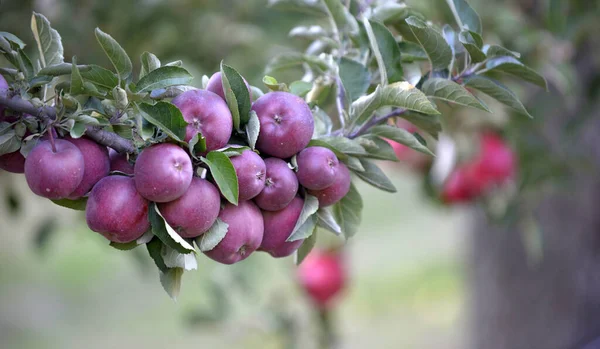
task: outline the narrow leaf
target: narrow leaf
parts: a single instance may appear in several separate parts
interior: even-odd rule
[[[343,5],[341,1],[337,0],[323,0],[326,6],[330,15],[333,19],[339,29],[344,32],[353,33],[358,33],[358,25],[355,19],[349,12],[347,8]]]
[[[250,115],[249,114],[251,106],[250,94],[243,78],[236,70],[229,66],[222,63],[220,68],[223,87],[227,101],[227,103],[233,115],[237,115],[238,119],[234,118],[234,128],[238,130],[248,123]]]
[[[465,86],[478,90],[497,100],[501,103],[513,109],[522,114],[532,118],[531,114],[526,109],[522,103],[513,92],[499,82],[495,80],[482,76],[475,75],[465,80]]]
[[[306,257],[312,250],[316,243],[317,239],[317,233],[316,228],[313,233],[307,238],[304,240],[302,244],[297,251],[296,255],[295,260],[296,265],[300,265],[302,262]]]
[[[475,10],[468,4],[466,0],[446,0],[453,13],[458,25],[461,29],[466,28],[477,33],[482,34],[482,25],[481,20],[479,16]]]
[[[228,201],[237,206],[239,192],[237,175],[229,157],[221,152],[216,151],[212,151],[208,153],[206,158],[202,158],[202,161],[208,165],[211,174],[222,194]]]
[[[298,219],[290,235],[285,241],[294,241],[306,238],[306,235],[310,229],[306,228],[314,228],[314,226],[310,227],[306,227],[301,231],[298,230],[316,213],[319,208],[319,203],[317,198],[311,195],[307,194],[305,197],[303,207],[300,214]],[[316,226],[316,215],[314,223]]]
[[[195,251],[192,245],[191,245],[175,232],[165,221],[161,215],[156,204],[152,202],[149,206],[148,211],[149,220],[151,224],[153,234],[159,238],[164,244],[176,250],[181,253],[190,253]]]
[[[249,145],[252,150],[254,150],[260,131],[260,123],[257,115],[255,111],[251,111],[249,120],[246,126],[246,133]]]
[[[358,177],[367,183],[377,188],[387,192],[394,193],[398,191],[393,184],[380,168],[370,161],[365,159],[360,159],[362,165],[365,171],[361,172],[354,172]]]
[[[339,152],[343,153],[347,155],[366,155],[368,154],[358,141],[344,137],[326,137],[318,140],[326,143]]]
[[[345,237],[347,239],[355,235],[361,222],[361,217],[363,206],[363,202],[360,194],[352,182],[348,194],[333,206],[334,217],[340,226],[341,230]]]
[[[51,200],[54,204],[71,209],[81,211],[85,211],[87,203],[88,198],[87,197],[83,197],[78,199],[74,200],[65,199]]]
[[[462,106],[471,107],[490,112],[490,110],[478,100],[462,86],[450,80],[441,78],[429,78],[423,85],[422,92],[431,97],[437,99]]]
[[[143,103],[139,105],[140,110],[143,112],[142,115],[147,121],[154,125],[174,139],[182,143],[185,137],[187,124],[183,118],[180,110],[174,105],[170,103],[161,101],[153,105],[147,103]]]
[[[379,51],[385,67],[388,83],[392,83],[403,80],[403,69],[401,64],[402,60],[400,49],[393,35],[383,24],[374,21],[370,22],[377,45]]]
[[[439,70],[446,69],[449,65],[452,59],[452,51],[450,47],[446,42],[443,36],[436,30],[431,27],[425,22],[419,18],[414,16],[411,16],[405,20],[414,35],[427,54],[431,63],[432,70]]]
[[[470,56],[472,61],[476,63],[482,62],[486,59],[486,55],[482,50],[482,46],[481,37],[478,37],[478,34],[466,30],[459,33],[459,40],[463,45],[468,52]]]
[[[146,246],[150,256],[153,260],[161,272],[166,272],[168,269],[165,264],[161,254],[164,245],[162,241],[158,238],[154,238],[146,244]]]
[[[164,289],[171,298],[176,301],[180,293],[182,276],[185,270],[181,268],[173,268],[167,270],[164,272],[160,271],[160,282]]]
[[[38,72],[38,75],[56,76],[67,75],[72,73],[72,63],[58,63],[60,64],[50,65],[43,68]],[[77,69],[81,72],[89,71],[93,68],[88,65],[77,65]]]
[[[210,229],[195,240],[199,248],[202,252],[206,252],[211,250],[217,246],[223,239],[226,235],[229,225],[221,220],[222,219],[217,218],[217,219]]]
[[[76,58],[77,57],[73,56],[72,61],[73,63],[71,69],[71,81],[70,94],[73,95],[77,95],[85,93],[84,81],[76,64]]]
[[[343,162],[350,170],[357,171],[363,171],[365,170],[360,161],[357,157],[348,156],[347,158],[343,160]]]
[[[0,31],[0,37],[2,37],[11,42],[17,45],[19,49],[24,49],[26,45],[22,40],[15,35],[11,33],[2,31]]]
[[[501,57],[495,58],[489,61],[486,66],[488,73],[495,72],[500,72],[512,75],[523,80],[533,83],[547,90],[547,83],[544,77],[539,74],[532,69],[526,66],[515,58],[510,56],[508,57]]]
[[[95,35],[98,42],[113,65],[120,79],[125,80],[132,74],[132,64],[129,57],[125,51],[114,38],[100,30],[99,28],[96,28]]]
[[[317,212],[317,216],[318,220],[317,223],[319,227],[329,230],[337,235],[341,234],[341,228],[335,219],[334,214],[331,207],[321,207]]]
[[[148,92],[157,89],[165,88],[171,86],[189,84],[193,78],[191,74],[184,68],[172,66],[167,66],[165,67],[161,67],[151,71],[147,74],[137,83],[136,88],[138,92]]]
[[[386,125],[379,125],[370,129],[370,134],[389,139],[396,142],[407,146],[413,149],[433,156],[434,154],[424,145],[411,133],[404,129]]]
[[[398,161],[397,155],[392,147],[388,142],[381,138],[377,136],[370,134],[360,137],[356,138],[363,148],[367,151],[368,155],[364,156],[364,157],[382,160],[394,161]],[[363,172],[364,170],[361,164],[357,171]],[[356,165],[353,166],[357,167]]]

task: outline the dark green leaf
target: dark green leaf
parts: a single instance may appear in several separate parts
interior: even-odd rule
[[[179,109],[171,103],[161,101],[153,105],[147,103],[143,103],[139,105],[140,110],[143,111],[142,116],[149,122],[154,125],[174,139],[182,143],[185,137],[187,124],[184,119]]]
[[[506,49],[506,48],[496,45],[490,45],[488,46],[484,46],[483,51],[486,55],[488,59],[493,58],[507,56],[511,56],[515,58],[519,58],[521,57],[520,53]]]
[[[26,44],[19,38],[15,35],[14,34],[2,31],[0,31],[0,37],[2,37],[11,42],[17,45],[18,48],[23,49],[25,48]]]
[[[88,198],[87,197],[83,197],[78,199],[74,200],[65,199],[51,200],[54,204],[71,209],[81,211],[85,211],[87,203]]]
[[[188,148],[190,152],[191,155],[196,159],[197,159],[197,154],[201,154],[205,152],[206,150],[206,138],[204,137],[199,133],[196,133],[190,140],[188,144]]]
[[[358,177],[367,183],[377,188],[394,194],[397,190],[388,177],[384,174],[382,170],[372,162],[368,160],[364,159],[360,159],[361,163],[366,171],[360,172],[354,172]]]
[[[0,155],[11,153],[20,149],[21,143],[19,139],[15,133],[14,129],[7,129],[9,130],[2,131],[0,137]],[[0,130],[4,129],[4,125],[1,129]],[[2,123],[3,125],[7,123]]]
[[[403,41],[398,44],[401,54],[402,61],[409,63],[416,61],[424,61],[429,59],[426,53],[420,45],[407,41]]]
[[[206,252],[211,250],[217,246],[222,240],[226,235],[229,225],[218,218],[209,230],[196,239],[196,243],[199,248],[202,252]]]
[[[363,202],[360,194],[352,182],[348,194],[333,206],[334,217],[340,226],[341,230],[345,237],[347,239],[355,235],[361,222],[361,217],[363,206]]]
[[[490,112],[490,111],[486,106],[482,104],[468,91],[462,86],[450,80],[442,78],[430,78],[423,84],[422,91],[427,95],[435,99],[439,99],[451,103],[457,104],[463,106],[471,107]]]
[[[153,260],[160,271],[165,272],[169,269],[167,267],[165,264],[161,254],[164,245],[162,241],[158,238],[154,238],[146,244],[150,256]]]
[[[136,86],[137,92],[148,92],[154,90],[176,85],[186,85],[193,79],[192,75],[184,68],[172,66],[167,66],[158,68],[147,73],[144,77],[140,79]]]
[[[297,251],[295,261],[296,265],[300,265],[302,262],[311,251],[315,245],[317,240],[317,231],[315,228],[314,231],[309,237],[304,240],[302,244]]]
[[[413,149],[429,155],[434,155],[431,151],[416,138],[413,134],[408,131],[404,129],[386,125],[379,125],[370,129],[370,134],[389,139],[396,142],[407,146]]]
[[[118,85],[118,79],[114,73],[106,69],[96,65],[90,65],[91,69],[88,71],[80,71],[83,78],[91,82],[95,85],[103,88],[109,90],[111,90]]]
[[[145,51],[140,57],[141,65],[139,79],[141,79],[150,72],[161,67],[161,63],[157,56],[149,52]]]
[[[406,112],[401,115],[402,118],[407,120],[422,130],[428,133],[437,139],[439,134],[442,130],[441,121],[439,115],[428,115],[420,113],[412,112]]]
[[[513,57],[500,57],[490,60],[486,65],[488,72],[500,72],[512,75],[523,80],[533,83],[545,89],[548,89],[546,79]]]
[[[306,238],[312,233],[316,224],[316,218],[315,214],[319,208],[319,203],[317,198],[311,195],[307,194],[305,197],[303,207],[300,214],[298,219],[290,235],[285,241],[294,241]],[[308,225],[304,226],[309,220],[311,221]]]
[[[71,95],[75,95],[84,94],[85,92],[84,81],[81,75],[77,65],[76,62],[76,58],[74,55],[72,59],[73,64],[71,66],[71,82],[70,93]]]
[[[482,25],[481,20],[479,16],[475,10],[468,4],[466,0],[446,0],[453,13],[458,25],[461,29],[466,28],[474,32],[481,34],[482,32]]]
[[[40,60],[42,68],[51,65],[62,63],[64,61],[63,52],[63,48],[60,35],[56,30],[52,28],[49,21],[41,14],[34,12],[31,21],[31,27],[34,38],[37,44],[38,51],[40,55]]]
[[[525,115],[531,118],[532,117],[515,94],[506,87],[497,81],[483,76],[472,76],[472,77],[465,79],[465,86],[478,90],[506,105],[520,113]]]
[[[459,40],[463,45],[467,51],[468,51],[472,61],[476,63],[482,62],[486,59],[486,55],[482,50],[482,44],[481,37],[477,34],[466,30],[459,33]]]
[[[130,241],[132,242],[124,243],[110,242],[109,245],[110,246],[118,250],[124,251],[128,251],[133,249],[139,246],[139,244],[135,241]]]
[[[176,250],[181,253],[191,253],[195,251],[192,245],[191,245],[174,231],[165,221],[161,215],[155,203],[151,202],[148,209],[148,215],[152,228],[152,233],[156,236],[166,245]]]
[[[382,160],[394,161],[398,161],[395,151],[389,143],[379,137],[367,134],[367,135],[356,138],[356,139],[368,153],[368,155],[363,157],[365,157]],[[362,170],[364,171],[364,167]]]
[[[405,20],[414,35],[427,54],[431,63],[432,70],[440,70],[448,68],[452,59],[452,51],[450,47],[446,42],[443,36],[438,31],[427,25],[428,24],[416,16],[411,16]]]
[[[72,73],[72,63],[58,63],[60,64],[50,65],[43,68],[38,72],[38,75],[56,76],[67,75]],[[89,71],[93,68],[88,65],[77,65],[78,70],[81,72]]]
[[[246,126],[246,134],[248,139],[248,143],[251,149],[254,150],[260,131],[260,123],[257,115],[256,112],[252,111],[250,113],[250,117],[247,125]]]
[[[352,102],[356,100],[366,92],[370,84],[371,79],[371,75],[367,68],[362,64],[356,61],[343,57],[339,64],[339,75],[349,100]]]
[[[388,84],[403,80],[403,71],[401,63],[401,53],[397,42],[392,34],[383,24],[374,21],[370,22],[376,41],[377,47],[381,55],[386,71]],[[358,95],[357,98],[361,95]]]
[[[243,77],[233,68],[222,63],[220,68],[223,87],[228,105],[233,117],[233,125],[235,129],[240,130],[241,127],[247,124],[250,117],[249,113],[251,108],[251,102],[249,93]]]
[[[208,165],[212,176],[224,197],[230,202],[236,206],[238,203],[238,180],[237,175],[229,157],[221,152],[210,151],[205,160],[203,157],[202,161]]]
[[[34,69],[31,61],[24,51],[20,49],[17,49],[18,54],[17,56],[17,60],[19,67],[19,68],[24,74],[27,79],[33,78],[34,74]]]
[[[118,76],[123,80],[127,79],[132,74],[132,64],[129,57],[125,51],[114,38],[100,30],[98,27],[95,31],[96,39],[113,65]]]
[[[318,140],[326,143],[339,152],[343,153],[347,155],[357,155],[359,156],[368,154],[358,141],[344,137],[326,137]]]

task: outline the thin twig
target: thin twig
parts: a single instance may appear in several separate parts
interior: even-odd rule
[[[56,119],[56,109],[49,106],[35,107],[32,103],[17,96],[11,98],[0,95],[0,105],[4,106],[8,109],[20,113],[25,113],[37,118],[45,122],[51,121]],[[135,153],[136,149],[132,141],[125,139],[114,133],[102,129],[98,127],[87,126],[85,133],[88,137],[100,144],[110,147],[121,153]]]
[[[348,138],[352,139],[357,137],[365,133],[369,129],[374,126],[381,122],[393,117],[399,116],[403,114],[408,111],[405,109],[397,109],[389,113],[378,117],[374,117],[361,126],[359,129],[349,135],[348,134]]]

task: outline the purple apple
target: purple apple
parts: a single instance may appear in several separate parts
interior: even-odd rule
[[[10,153],[5,154],[0,156],[0,169],[10,172],[15,173],[24,173],[25,163],[25,159],[18,149],[17,151]]]
[[[264,229],[264,233],[263,240],[258,250],[264,251],[277,258],[281,257],[285,257],[290,255],[299,248],[303,241],[303,239],[290,242],[286,242],[293,230],[298,220],[302,210],[304,202],[302,198],[297,196],[283,209],[275,212],[267,211],[263,211]]]
[[[248,149],[244,151],[238,156],[231,157],[230,159],[235,169],[238,178],[239,190],[239,201],[243,201],[251,199],[258,195],[265,188],[266,171],[266,167],[265,163],[261,157],[253,151]]]
[[[193,172],[191,160],[189,156],[183,149],[176,145],[168,143],[163,143],[151,146],[145,149],[139,154],[134,167],[134,178],[136,187],[139,193],[145,198],[151,201],[158,202],[167,202],[172,201],[182,196],[188,188],[192,180]]]
[[[199,236],[208,230],[213,224],[217,218],[220,208],[220,194],[217,188],[207,180],[195,177],[186,191],[184,195],[173,201],[164,203],[157,204],[161,213],[170,226],[178,232],[181,237],[188,238],[193,238]]]
[[[322,207],[329,206],[334,204],[343,198],[348,192],[350,188],[351,182],[351,178],[350,173],[348,169],[344,164],[340,162],[336,169],[337,176],[333,184],[325,189],[319,190],[308,190],[309,194],[317,197],[319,201],[319,206]]]
[[[109,148],[110,171],[118,171],[130,175],[134,175],[134,167],[127,159],[127,155],[119,153],[113,149]]]
[[[207,84],[206,89],[208,91],[210,91],[218,95],[226,102],[225,92],[223,87],[222,80],[221,76],[222,76],[221,72],[217,72],[212,75]],[[252,93],[249,85],[247,81],[243,78],[245,84],[248,90],[249,95],[252,100]]]
[[[288,92],[270,92],[257,99],[252,108],[257,114],[260,124],[260,133],[256,145],[257,149],[267,154],[283,159],[291,157],[306,147],[310,141],[314,130],[314,122],[311,110],[303,99]]]
[[[150,229],[150,225],[148,217],[148,201],[141,196],[136,190],[135,184],[133,179],[126,176],[112,175],[103,178],[94,186],[89,196],[86,207],[86,220],[90,229],[101,234],[112,242],[125,243],[133,241],[137,239]]]
[[[268,158],[264,160],[266,167],[266,175],[265,186],[261,193],[253,199],[261,209],[269,211],[277,211],[282,209],[288,205],[293,200],[297,193],[299,185],[295,173],[291,170],[286,162],[277,158]]]
[[[307,189],[318,190],[324,189],[332,185],[336,177],[336,169],[338,164],[338,160],[335,154],[327,148],[315,146],[304,149],[297,155],[296,160],[298,167],[297,173],[296,173],[299,183]]]
[[[73,138],[67,138],[65,139],[76,146],[82,153],[84,160],[84,173],[83,178],[79,186],[69,195],[68,199],[76,199],[87,194],[98,181],[109,174],[110,168],[110,163],[107,148],[85,137],[75,139]]]
[[[236,206],[228,202],[219,214],[219,219],[228,224],[228,231],[224,238],[210,251],[204,252],[206,256],[218,262],[225,264],[233,264],[245,259],[259,247],[263,238],[264,227],[263,222],[263,218],[259,209],[252,201],[242,201]]]
[[[204,90],[190,90],[179,95],[172,100],[172,103],[179,108],[182,113],[184,119],[187,123],[185,141],[189,142],[197,133],[201,133],[206,139],[206,152],[224,147],[229,140],[232,132],[233,122],[231,113],[225,101],[216,94],[212,92]]]
[[[26,159],[24,171],[27,182],[30,188],[35,194],[51,199],[59,199],[66,198],[77,189],[83,179],[85,166],[84,162],[84,158],[80,150],[75,145],[65,140],[58,139],[54,140],[55,148],[54,150],[50,141],[42,141],[38,143],[36,147],[32,149]]]

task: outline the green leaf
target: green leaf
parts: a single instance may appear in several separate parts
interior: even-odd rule
[[[249,120],[246,126],[246,133],[249,145],[252,150],[254,150],[260,131],[260,123],[257,115],[255,111],[251,111]]]
[[[413,149],[423,153],[428,154],[433,156],[434,154],[424,145],[411,133],[404,129],[386,125],[378,125],[370,129],[370,134],[389,139],[396,142],[407,146]]]
[[[545,78],[513,57],[500,57],[490,60],[486,65],[487,73],[498,72],[509,74],[521,79],[537,85],[547,90],[548,88]]]
[[[275,56],[268,64],[266,68],[266,73],[271,73],[277,71],[288,69],[300,66],[305,63],[313,68],[321,71],[325,71],[330,68],[327,62],[323,59],[319,57],[295,52],[288,52],[290,53],[285,53]]]
[[[146,244],[146,246],[150,256],[154,261],[156,265],[160,271],[165,272],[169,269],[167,267],[165,264],[161,254],[164,244],[159,238],[154,238]]]
[[[192,270],[197,270],[198,265],[196,260],[195,253],[182,254],[166,245],[164,245],[161,251],[161,255],[163,259],[164,263],[167,268],[181,268],[187,271]]]
[[[191,82],[193,78],[191,74],[184,68],[172,66],[166,66],[158,68],[147,73],[144,77],[140,79],[136,86],[137,92],[148,92],[154,90],[176,85],[185,85]]]
[[[128,251],[133,249],[139,246],[136,241],[130,241],[132,242],[124,243],[110,242],[109,245],[110,246],[118,250],[123,251]]]
[[[223,87],[228,105],[233,117],[233,125],[235,129],[240,130],[240,127],[246,125],[248,122],[250,117],[249,113],[251,108],[250,94],[243,78],[235,69],[221,62],[221,66],[220,68]]]
[[[14,129],[9,129],[3,132],[0,136],[0,155],[11,153],[19,150],[21,143],[19,139],[15,133]],[[0,130],[4,130],[7,123],[2,123],[0,129]]]
[[[142,115],[147,121],[154,125],[174,139],[182,143],[185,137],[187,124],[183,118],[180,110],[174,105],[170,103],[161,101],[153,105],[147,103],[143,103],[139,105],[140,110],[143,112]]]
[[[300,214],[298,219],[290,235],[290,236],[285,240],[289,242],[298,240],[303,239],[311,235],[316,225],[316,218],[315,214],[319,208],[319,203],[317,198],[311,195],[307,194],[305,197],[303,207]],[[310,219],[311,221],[308,225],[304,226]]]
[[[54,204],[71,209],[81,211],[85,211],[87,203],[88,198],[87,197],[83,197],[78,199],[74,200],[65,199],[51,200]]]
[[[321,207],[317,212],[317,219],[318,217],[317,225],[322,228],[329,230],[337,235],[341,234],[341,228],[335,219],[332,207]]]
[[[83,123],[79,122],[75,122],[70,130],[70,136],[73,138],[78,138],[82,137],[86,130],[87,126]]]
[[[132,64],[130,59],[124,49],[120,46],[118,42],[109,35],[105,33],[98,28],[95,29],[95,35],[98,42],[113,65],[117,74],[121,80],[125,80],[132,74]]]
[[[69,63],[58,63],[60,64],[50,65],[45,67],[40,70],[37,75],[40,76],[44,75],[49,76],[55,76],[68,75],[72,73],[72,68],[73,64]],[[93,68],[88,65],[77,65],[77,68],[80,72],[89,71]]]
[[[51,65],[63,63],[64,59],[63,54],[63,47],[59,33],[51,27],[50,22],[41,14],[34,12],[31,21],[31,29],[36,42],[40,57],[39,57],[42,68]]]
[[[241,155],[242,153],[250,148],[246,146],[236,145],[232,145],[218,150],[215,150],[224,154],[229,158]]]
[[[171,268],[173,269],[168,269],[164,272],[160,271],[160,282],[164,289],[170,297],[174,300],[176,300],[180,293],[182,276],[185,270],[181,268]]]
[[[442,78],[429,78],[423,85],[422,92],[431,97],[437,99],[463,106],[472,107],[489,112],[491,111],[462,86],[450,80]]]
[[[520,58],[521,54],[517,52],[509,50],[501,46],[495,45],[487,45],[483,47],[483,51],[486,55],[488,59],[499,57],[507,56],[511,56],[515,58]]]
[[[262,82],[272,91],[278,91],[289,92],[289,90],[286,84],[284,83],[278,83],[278,82],[274,77],[268,76],[264,76]]]
[[[202,252],[206,252],[211,250],[217,246],[223,239],[226,235],[229,225],[221,220],[222,219],[217,218],[215,222],[208,231],[203,234],[195,240],[197,245]]]
[[[206,158],[202,158],[202,161],[208,165],[212,176],[224,197],[230,202],[235,205],[237,205],[239,192],[238,181],[237,175],[229,157],[221,152],[216,151],[212,151],[208,153]]]
[[[358,25],[355,19],[349,12],[347,8],[343,5],[341,1],[337,0],[323,0],[328,10],[330,15],[335,22],[339,30],[343,32],[347,32],[353,34],[358,33]]]
[[[466,28],[474,32],[481,34],[482,32],[482,25],[481,20],[479,16],[475,10],[464,0],[446,0],[453,13],[458,25],[461,29]]]
[[[11,42],[17,45],[18,48],[23,49],[25,48],[26,44],[19,38],[15,35],[11,33],[2,31],[0,31],[0,37],[2,37]]]
[[[386,1],[374,8],[373,11],[372,18],[376,21],[383,23],[392,22],[396,22],[400,20],[403,20],[410,15],[410,10],[405,3],[398,3],[390,1]]]
[[[442,130],[441,121],[440,115],[428,115],[409,111],[402,114],[401,117],[404,119],[409,121],[420,129],[428,133],[437,139],[439,134]]]
[[[426,22],[415,16],[411,16],[405,20],[414,35],[427,54],[431,63],[432,70],[440,70],[445,69],[449,66],[453,56],[451,48],[446,42],[443,36],[436,30],[429,26]]]
[[[343,162],[350,170],[357,171],[363,171],[365,170],[357,157],[348,156]]]
[[[369,154],[366,151],[357,140],[351,139],[344,137],[325,137],[318,140],[327,143],[334,152],[336,151],[348,155],[356,155],[360,156]],[[309,142],[309,147],[311,144]]]
[[[73,56],[72,61],[73,63],[71,67],[71,82],[70,93],[71,95],[75,95],[84,94],[85,92],[84,81],[77,66],[76,62],[76,58],[77,57]]]
[[[334,217],[340,226],[341,230],[345,237],[347,239],[355,235],[361,222],[361,217],[363,206],[363,202],[360,194],[352,182],[348,194],[333,206]]]
[[[370,23],[376,43],[376,48],[378,49],[386,71],[387,81],[388,83],[392,83],[403,80],[403,69],[401,63],[402,61],[400,49],[392,33],[382,24],[371,20]],[[359,95],[355,97],[357,98],[365,92],[364,91]],[[375,48],[372,43],[373,51]]]
[[[482,76],[478,76],[476,75],[465,79],[465,86],[478,90],[497,100],[501,103],[528,117],[532,118],[531,114],[526,109],[522,103],[513,92],[499,82],[495,80]]]
[[[401,54],[401,58],[403,62],[411,63],[415,61],[424,61],[429,59],[424,49],[419,45],[408,41],[404,41],[399,43],[398,44]]]
[[[140,57],[141,65],[139,77],[139,79],[141,79],[146,75],[152,71],[161,67],[161,63],[157,56],[149,52],[145,51]]]
[[[332,145],[325,140],[317,139],[313,139],[309,142],[308,147],[313,146],[319,146],[327,148],[333,151],[338,159],[341,160],[345,160],[349,157],[348,156]]]
[[[34,74],[34,69],[31,61],[29,58],[22,49],[17,49],[17,60],[19,68],[24,74],[27,79],[33,78]]]
[[[476,33],[466,30],[459,33],[459,40],[463,45],[468,52],[473,62],[477,63],[482,62],[486,59],[486,55],[482,50],[482,41],[480,36]]]
[[[365,93],[370,85],[371,75],[367,68],[362,64],[354,60],[343,57],[339,64],[339,75],[349,100],[353,102]]]
[[[315,229],[313,233],[307,238],[304,240],[302,244],[297,251],[295,258],[295,261],[296,265],[300,265],[302,262],[306,257],[312,250],[316,243],[317,239],[317,230]]]
[[[292,0],[268,0],[268,6],[274,9],[282,11],[294,11],[312,15],[324,16],[327,15],[327,9],[321,1]]]
[[[303,97],[312,89],[313,85],[312,83],[299,80],[295,81],[290,84],[289,89],[291,93],[300,97]]]
[[[149,205],[148,212],[149,220],[151,224],[153,234],[159,238],[164,244],[176,250],[181,253],[190,253],[195,251],[192,245],[191,245],[172,229],[165,221],[161,215],[155,203],[151,202]]]
[[[313,138],[329,134],[331,133],[333,125],[331,119],[327,113],[317,106],[315,106],[311,109],[314,121],[315,128],[314,126]]]
[[[114,73],[106,69],[96,65],[90,65],[90,70],[86,71],[81,70],[82,77],[97,86],[109,90],[111,90],[118,85],[118,79]]]
[[[190,154],[195,158],[193,159],[198,159],[196,155],[204,153],[206,150],[206,138],[200,133],[196,133],[190,140],[188,144],[188,148],[190,152]]]
[[[360,159],[362,165],[366,171],[360,172],[354,172],[358,177],[367,183],[377,188],[387,192],[394,193],[398,191],[393,184],[380,168],[370,161],[365,159]]]
[[[357,125],[361,125],[370,120],[378,109],[389,106],[400,107],[409,110],[420,112],[427,114],[439,114],[434,104],[430,102],[426,95],[412,85],[406,82],[399,82],[383,87],[378,86],[374,92],[355,101],[351,106],[350,116],[352,121],[352,126]]]
[[[394,161],[398,161],[396,154],[392,146],[388,142],[384,140],[379,137],[368,134],[357,138],[356,139],[368,153],[368,155],[363,157],[365,157],[382,160]],[[358,171],[362,171],[366,170],[361,166],[363,165],[358,166],[354,165],[354,167],[358,169]]]

